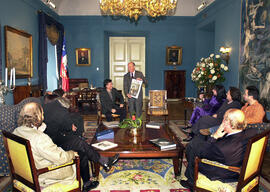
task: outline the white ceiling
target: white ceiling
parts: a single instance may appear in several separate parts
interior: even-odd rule
[[[56,6],[55,12],[56,12],[60,15],[101,15],[101,13],[99,7],[99,0],[51,0]],[[172,16],[193,16],[197,14],[198,13],[197,8],[200,4],[204,1],[209,5],[216,0],[178,0],[177,6],[175,12]],[[42,0],[41,1],[45,2],[48,0]]]

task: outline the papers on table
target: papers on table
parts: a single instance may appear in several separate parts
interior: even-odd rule
[[[118,146],[118,144],[108,141],[103,141],[98,143],[92,144],[92,146],[98,149],[103,151],[106,150],[113,148]]]

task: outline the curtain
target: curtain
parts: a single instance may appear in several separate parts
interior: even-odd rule
[[[5,80],[3,79],[2,78],[2,41],[1,43],[2,32],[1,23],[0,26],[0,80]]]
[[[43,92],[45,92],[47,88],[47,65],[48,59],[47,46],[47,42],[46,25],[55,25],[59,32],[59,39],[56,45],[57,47],[57,55],[58,71],[60,71],[61,58],[64,32],[64,28],[62,24],[58,22],[54,19],[43,12],[40,11],[39,14],[39,57],[38,62],[39,62],[38,66],[39,84],[41,87]]]

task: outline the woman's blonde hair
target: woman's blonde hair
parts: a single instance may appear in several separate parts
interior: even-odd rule
[[[20,126],[24,126],[33,128],[34,127],[38,127],[42,124],[43,120],[43,110],[40,104],[33,102],[32,102],[24,105],[20,112],[18,120],[18,125]]]

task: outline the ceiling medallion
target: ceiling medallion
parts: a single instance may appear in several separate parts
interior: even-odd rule
[[[138,17],[144,13],[145,12],[149,15],[147,16],[155,17],[164,16],[168,14],[171,10],[175,9],[175,8],[177,4],[177,0],[100,0],[100,8],[103,14],[110,15],[126,16],[137,21]]]

